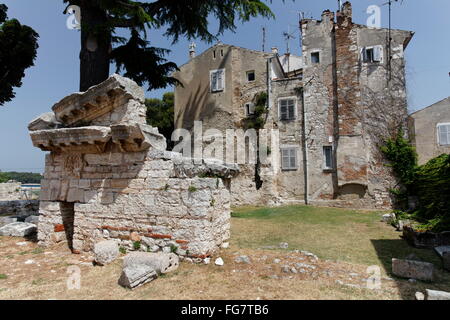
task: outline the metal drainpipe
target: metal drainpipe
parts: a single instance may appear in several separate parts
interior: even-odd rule
[[[304,87],[302,87],[301,90],[300,95],[302,106],[302,123],[303,121],[302,130],[302,139],[303,161],[304,178],[305,188],[305,205],[309,205],[309,188],[308,183],[309,185],[308,168],[308,149],[306,137],[306,108],[304,96]]]

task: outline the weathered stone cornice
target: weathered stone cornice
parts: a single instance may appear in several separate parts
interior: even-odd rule
[[[85,92],[71,94],[54,105],[52,109],[54,112],[57,120],[66,126],[70,126],[91,121],[99,117],[122,105],[131,99],[135,99],[141,103],[145,102],[144,90],[133,81],[115,74],[105,81],[98,85],[92,87]]]
[[[159,133],[157,129],[146,125],[134,124],[136,125],[117,125],[109,127],[94,126],[86,127],[34,131],[30,133],[33,145],[44,151],[67,152],[76,152],[88,154],[91,153],[100,153],[105,151],[106,145],[110,142],[116,145],[121,152],[137,152],[146,150],[152,148],[159,150],[166,150],[166,139]]]

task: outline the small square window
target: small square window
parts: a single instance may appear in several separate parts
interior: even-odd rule
[[[256,78],[255,71],[248,71],[247,74],[247,80],[248,82],[252,82],[256,80]]]
[[[253,103],[246,103],[245,106],[245,112],[246,116],[253,115],[254,115],[255,111],[255,107]]]
[[[280,120],[295,120],[296,116],[295,108],[296,104],[296,103],[295,99],[281,99],[279,102],[279,116]]]
[[[311,54],[311,63],[314,64],[319,64],[320,62],[320,52],[314,52],[312,53]]]
[[[363,48],[362,53],[362,59],[364,63],[371,63],[382,62],[383,52],[383,47],[381,46],[376,46],[374,47],[369,47]]]
[[[439,145],[444,146],[449,146],[450,144],[450,123],[447,123],[443,124],[438,124],[438,141]]]
[[[324,170],[332,170],[334,166],[333,165],[333,150],[332,146],[325,146],[323,147],[324,161],[324,166],[323,164]]]
[[[285,170],[296,170],[297,168],[297,148],[283,148],[282,150],[281,148],[282,165],[282,169]]]

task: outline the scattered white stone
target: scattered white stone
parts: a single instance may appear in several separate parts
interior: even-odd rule
[[[290,267],[286,265],[282,266],[282,272],[285,273],[289,273],[290,271]]]
[[[405,278],[412,279],[410,278],[425,281],[434,281],[434,265],[430,263],[418,261],[397,259],[393,258],[392,261],[392,271],[394,275]]]
[[[250,258],[247,256],[244,255],[237,257],[235,260],[236,263],[239,263],[250,264],[251,262]]]
[[[273,263],[277,264],[281,263],[281,260],[279,259],[275,259],[274,258]]]
[[[121,276],[119,280],[119,284],[124,287],[131,289],[141,286],[157,278],[157,274],[155,270],[149,266],[145,265],[135,265],[123,269]]]
[[[39,222],[39,216],[30,216],[25,219],[26,224],[27,223],[30,223],[35,225],[37,226]]]
[[[34,264],[35,262],[36,261],[29,259],[31,260],[28,260],[24,263],[27,265]]]
[[[28,245],[28,242],[19,242],[15,244],[19,246],[24,246]]]
[[[298,268],[303,268],[315,270],[316,268],[315,266],[303,263],[297,263],[294,265]]]
[[[211,258],[205,258],[203,261],[205,265],[206,265],[210,264],[211,260]]]
[[[408,282],[413,284],[417,283],[417,280],[416,279],[412,279],[412,278],[408,280]]]
[[[415,295],[416,300],[425,300],[425,296],[424,294],[420,292],[416,292]]]
[[[150,267],[159,274],[165,274],[176,270],[179,266],[179,259],[177,255],[173,253],[159,253],[137,252],[133,252],[125,256],[123,263],[123,269],[130,267],[141,265],[145,265]]]
[[[298,272],[296,268],[292,267],[290,270],[291,273],[297,274]]]
[[[37,229],[36,225],[30,223],[20,222],[15,222],[6,225],[0,228],[0,236],[22,237],[25,237],[30,235],[34,233],[36,233]]]
[[[103,266],[108,264],[112,262],[118,258],[119,254],[119,247],[116,241],[112,240],[105,240],[107,241],[102,241],[95,244],[94,249],[94,259],[96,263],[97,264]]]
[[[279,244],[279,248],[284,249],[288,249],[289,245],[287,242],[282,242]]]
[[[215,260],[215,265],[219,266],[223,266],[224,264],[224,262],[222,258],[220,257]]]
[[[223,244],[222,242],[221,248],[225,249],[229,248],[229,243],[228,242],[224,242]]]
[[[426,292],[426,300],[450,300],[450,293],[448,292],[432,290],[427,289]]]

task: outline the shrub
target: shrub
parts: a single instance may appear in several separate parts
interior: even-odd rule
[[[394,194],[401,209],[408,211],[408,197],[415,197],[417,200],[417,207],[413,210],[407,212],[408,216],[421,223],[418,229],[439,232],[445,230],[450,230],[450,154],[444,154],[431,160],[427,163],[421,166],[417,166],[417,155],[414,148],[403,136],[403,132],[400,130],[396,136],[388,140],[381,150],[386,157],[403,187],[390,191]]]

